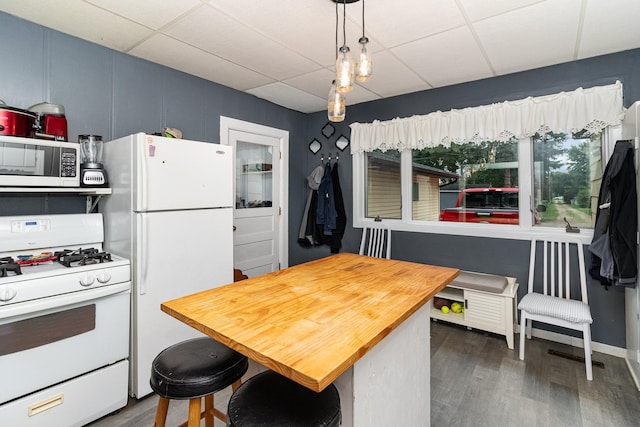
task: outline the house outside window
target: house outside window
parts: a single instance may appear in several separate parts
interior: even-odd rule
[[[401,160],[400,151],[392,150],[385,153],[376,150],[366,154],[366,218],[402,219]],[[457,179],[457,174],[414,162],[412,168],[411,209],[413,220],[432,221],[437,221],[440,211],[440,179]]]

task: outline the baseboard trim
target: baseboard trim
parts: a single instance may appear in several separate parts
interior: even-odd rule
[[[574,337],[554,332],[533,328],[532,329],[532,336],[543,339],[580,348],[584,348],[583,342],[583,338]],[[613,356],[626,359],[626,349],[592,341],[592,350],[595,351]],[[520,331],[519,325],[516,331]]]
[[[640,371],[637,367],[638,363],[636,362],[631,361],[626,357],[625,356],[625,361],[627,365],[629,371],[638,390],[640,391]],[[635,368],[633,365],[634,363],[636,366]]]

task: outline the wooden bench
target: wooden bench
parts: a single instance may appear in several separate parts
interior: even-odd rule
[[[514,278],[466,271],[461,271],[460,275],[444,289],[435,296],[454,302],[460,302],[465,309],[460,313],[449,312],[444,314],[440,309],[435,308],[432,300],[431,313],[431,318],[467,326],[468,330],[473,328],[506,336],[508,348],[514,350],[514,321],[517,311],[517,294],[518,284]]]

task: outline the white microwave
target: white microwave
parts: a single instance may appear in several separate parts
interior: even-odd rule
[[[16,137],[0,135],[0,186],[49,187],[80,187],[80,144],[74,143]]]

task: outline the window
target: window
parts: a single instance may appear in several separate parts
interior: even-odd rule
[[[400,158],[400,152],[396,150],[388,151],[384,153],[377,150],[366,154],[366,217],[373,218],[400,219],[402,202],[400,173],[401,169]]]
[[[492,142],[453,144],[449,147],[440,146],[412,151],[412,170],[413,182],[424,181],[424,195],[412,207],[412,220],[428,221],[474,222],[483,223],[518,224],[518,153],[517,140],[513,139],[507,142]]]
[[[537,135],[533,138],[534,160],[534,198],[540,217],[539,225],[559,227],[565,227],[568,223],[571,227],[594,228],[598,195],[602,178],[601,135],[585,136],[551,132],[541,136]]]
[[[391,221],[396,229],[466,235],[512,238],[526,238],[530,229],[542,227],[565,230],[567,223],[582,230],[580,236],[589,241],[594,226],[597,200],[604,162],[601,156],[601,147],[618,139],[621,128],[617,126],[592,136],[577,134],[548,133],[534,138],[513,139],[507,142],[491,142],[459,144],[414,150],[373,151],[354,155],[354,170],[360,170],[365,179],[360,184],[365,191],[362,215],[358,220],[358,207],[354,200],[354,223],[378,217]],[[354,182],[354,197],[359,193],[358,182]]]
[[[622,84],[618,83],[493,104],[381,121],[351,124],[351,149],[353,154],[354,198],[354,227],[362,227],[374,217],[388,218],[389,227],[400,230],[504,238],[527,239],[534,229],[572,231],[579,226],[584,243],[590,242],[602,170],[616,139],[621,138]],[[573,129],[585,129],[576,135]]]

